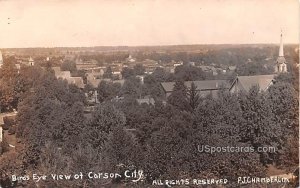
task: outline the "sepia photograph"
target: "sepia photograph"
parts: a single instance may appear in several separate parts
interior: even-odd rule
[[[66,0],[0,0],[0,188],[174,188],[299,188],[299,70],[300,4],[297,0]]]

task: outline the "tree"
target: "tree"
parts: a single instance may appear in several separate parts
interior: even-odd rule
[[[84,94],[81,89],[77,87],[77,86],[73,84],[69,84],[65,89],[66,91],[66,95],[68,98],[69,99],[65,99],[65,102],[70,106],[72,106],[74,103],[79,102],[83,104],[86,104],[86,99]]]
[[[275,75],[274,81],[275,79],[275,83],[281,82],[284,83],[291,84],[295,90],[299,93],[299,79],[298,77],[299,73],[299,69],[294,67],[293,72],[289,73],[281,73],[276,76]]]
[[[270,102],[271,107],[274,115],[275,121],[281,128],[284,133],[281,137],[283,142],[278,154],[279,158],[276,162],[277,164],[286,168],[291,168],[297,166],[298,162],[298,157],[299,149],[296,143],[298,142],[299,138],[299,100],[297,91],[293,87],[290,83],[286,83],[285,81],[278,81],[268,89],[268,99]]]
[[[82,130],[85,124],[85,117],[83,116],[83,112],[82,93],[65,82],[61,80],[57,80],[54,76],[52,72],[43,71],[43,75],[31,89],[24,94],[24,97],[18,106],[17,125],[17,137],[22,138],[26,148],[24,160],[24,164],[31,166],[38,165],[41,151],[47,142],[51,142],[57,147],[64,148],[61,146],[67,147],[73,144],[78,138],[83,131]]]
[[[117,83],[108,82],[104,81],[101,81],[97,89],[100,103],[107,100],[111,100],[114,96],[115,98],[119,93],[121,89],[121,84]]]
[[[109,65],[109,68],[108,66],[103,75],[103,79],[104,78],[112,79],[113,78],[113,74],[112,69]]]
[[[168,76],[168,75],[164,70],[163,68],[156,68],[151,75],[152,76],[158,81],[156,82],[162,82],[166,81],[166,80]]]
[[[240,142],[241,138],[238,136],[240,135],[239,128],[240,124],[244,122],[243,120],[242,113],[237,96],[225,91],[223,91],[218,94],[218,98],[204,97],[202,101],[197,108],[195,114],[195,125],[192,126],[191,131],[193,132],[190,143],[196,147],[200,145],[202,146],[225,147],[223,148],[231,147],[235,148],[240,147],[248,148],[252,146],[250,143],[246,143]],[[265,174],[265,168],[261,165],[259,153],[253,152],[232,152],[228,151],[211,153],[195,151],[193,149],[191,155],[195,157],[189,160],[194,164],[191,171],[195,173],[194,176],[203,176],[209,178],[222,176],[223,177],[233,181],[237,176],[245,176],[248,174],[254,174],[258,176]],[[233,187],[239,185],[230,185]],[[243,164],[248,164],[248,166],[242,165]],[[211,172],[214,176],[210,176]],[[211,159],[208,162],[207,158]]]
[[[17,92],[15,91],[13,86],[11,82],[7,83],[4,83],[4,82],[0,80],[0,111],[12,111],[12,109],[17,107],[18,100],[17,96]]]
[[[134,66],[133,69],[135,74],[138,75],[143,75],[145,72],[145,68],[142,64],[138,64]]]
[[[126,97],[130,97],[137,98],[141,96],[142,92],[141,87],[142,89],[142,86],[139,78],[134,77],[130,77],[125,80],[124,84],[121,89],[121,94]]]
[[[279,82],[269,87],[268,92],[268,97],[276,121],[277,122],[290,133],[294,132],[296,127],[298,127],[299,123],[298,121],[299,119],[299,109],[298,107],[299,103],[298,94],[291,84],[282,82]]]
[[[275,71],[272,69],[267,68],[269,67],[264,66],[264,64],[260,62],[252,62],[250,63],[238,64],[237,69],[237,74],[241,76],[258,75],[271,74]]]
[[[186,81],[204,80],[205,78],[205,73],[199,68],[194,66],[186,65],[180,65],[182,66],[177,66],[175,69],[175,77],[178,79]]]
[[[87,174],[90,170],[94,172],[98,170],[103,168],[103,166],[100,153],[96,151],[88,144],[82,144],[81,140],[73,143],[72,150],[68,149],[58,148],[52,143],[47,143],[40,153],[41,157],[39,165],[37,168],[37,171],[42,174],[51,174],[56,173],[68,175],[72,175],[77,174],[80,172],[83,174]],[[94,181],[91,179],[84,179],[86,178],[74,180],[72,176],[69,181],[58,181],[50,179],[47,179],[47,181],[40,181],[38,185],[45,187],[80,187],[84,186],[93,187],[101,187],[105,180]]]
[[[193,111],[194,110],[198,107],[198,106],[200,102],[200,97],[197,91],[197,88],[195,84],[194,83],[193,81],[191,84],[191,87],[189,91],[189,99],[190,105]]]
[[[144,84],[147,95],[150,95],[155,98],[162,98],[164,94],[164,93],[160,84],[153,75],[146,75],[144,79]]]
[[[4,58],[3,63],[3,64],[0,69],[0,79],[7,81],[10,81],[16,78],[17,76],[17,67],[15,66],[16,62],[15,58],[13,57],[9,57],[11,58]]]
[[[284,146],[280,151],[279,155],[278,160],[275,161],[277,165],[285,169],[287,169],[287,171],[292,171],[296,169],[294,168],[298,168],[299,164],[299,135],[297,134],[298,132],[297,133],[292,135],[288,135],[286,139],[285,138]]]
[[[123,126],[118,125],[114,127],[113,126],[107,137],[107,139],[104,143],[102,151],[103,152],[103,156],[105,167],[106,170],[115,171],[119,171],[120,170],[118,166],[130,167],[131,166],[137,167],[139,162],[141,158],[138,156],[142,154],[142,153],[137,141],[134,136],[134,134],[126,130]]]
[[[121,126],[121,127],[125,125],[126,121],[125,115],[115,107],[109,103],[105,103],[100,106],[99,105],[93,114],[91,119],[87,124],[86,128],[85,129],[86,133],[84,138],[96,149],[100,149],[105,140],[107,140],[107,136],[112,129],[112,128],[117,126]]]
[[[143,168],[149,176],[147,177],[149,181],[158,178],[172,178],[170,177],[183,178],[181,174],[185,174],[189,173],[189,167],[193,165],[189,160],[193,158],[190,154],[193,149],[191,144],[189,143],[188,138],[192,136],[189,130],[193,122],[191,118],[187,113],[183,113],[178,110],[174,110],[171,117],[167,117],[167,116],[155,119],[150,127],[153,128],[153,132],[150,135],[146,141],[146,154],[149,158],[145,161],[143,161]]]
[[[291,75],[293,74],[287,73],[281,73],[277,75],[276,74],[275,80],[274,78],[275,82],[279,82],[288,83],[290,84],[294,82],[295,79],[298,79],[293,77],[295,76]]]
[[[65,113],[61,120],[60,124],[57,129],[60,131],[61,136],[56,139],[56,141],[60,147],[65,148],[67,154],[68,153],[72,152],[68,149],[74,146],[75,142],[76,144],[79,138],[80,141],[83,138],[82,133],[84,132],[86,123],[86,119],[84,115],[84,107],[82,103],[80,102],[75,102],[73,105],[67,108]]]
[[[17,78],[18,77],[18,73],[17,69],[15,65],[15,60],[14,58],[10,58],[8,59],[4,59],[4,63],[0,69],[0,111],[10,111],[14,108],[17,108],[18,100],[18,86],[19,86]]]
[[[173,89],[173,91],[169,97],[167,98],[167,102],[172,105],[181,110],[183,110],[187,111],[191,110],[191,105],[190,107],[189,101],[187,87],[185,86],[183,81],[178,80],[178,81],[175,82]]]
[[[252,146],[256,149],[259,147],[267,146],[271,146],[276,148],[280,148],[282,144],[282,128],[279,124],[274,121],[274,115],[271,108],[270,104],[266,97],[265,93],[261,93],[259,87],[252,87],[247,94],[240,94],[239,97],[242,112],[242,116],[244,120],[244,122],[240,124],[239,129],[242,142],[247,143],[245,142],[250,142]],[[260,153],[264,163],[268,163],[274,154],[268,153]]]
[[[214,152],[212,150],[208,151],[202,150],[202,146],[216,147],[223,148],[249,148],[252,146],[248,143],[240,143],[237,138],[232,137],[228,138],[225,138],[222,136],[212,127],[209,129],[201,127],[197,127],[197,128],[190,130],[193,131],[193,135],[190,139],[189,144],[198,149],[191,150],[190,157],[189,161],[192,163],[190,171],[191,173],[190,177],[202,177],[209,178],[222,177],[228,179],[229,183],[228,187],[240,187],[240,185],[235,185],[236,179],[238,177],[248,176],[249,174],[260,177],[266,175],[266,169],[260,161],[260,156],[255,152],[236,151],[232,152],[229,149],[228,151]]]
[[[38,81],[39,80],[41,79],[43,75],[43,71],[41,67],[37,66],[21,66],[17,77],[18,81],[17,80],[18,88],[18,92],[21,94],[26,92],[27,91],[28,91],[36,85],[37,85]]]
[[[71,61],[64,61],[61,65],[61,70],[64,71],[70,71],[71,73],[75,73],[77,71],[76,64],[75,62]]]
[[[135,76],[135,71],[133,69],[126,67],[124,67],[121,72],[123,78],[126,79],[130,77]]]

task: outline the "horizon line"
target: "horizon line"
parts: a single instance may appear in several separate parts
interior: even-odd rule
[[[52,46],[53,47],[47,46],[42,46],[24,47],[0,47],[0,49],[27,49],[33,48],[31,49],[38,48],[79,48],[88,48],[107,47],[126,47],[130,48],[137,47],[159,47],[178,46],[197,46],[204,45],[202,46],[209,45],[278,45],[279,47],[280,43],[207,43],[205,44],[171,44],[153,45],[106,45],[100,46],[102,45],[92,46]],[[284,43],[284,47],[286,45],[300,45],[299,43]]]

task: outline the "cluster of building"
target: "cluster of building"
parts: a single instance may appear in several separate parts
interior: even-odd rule
[[[19,70],[21,65],[30,66],[34,66],[35,63],[32,57],[26,58],[16,57],[17,62],[16,65],[16,66]]]
[[[237,76],[233,82],[231,82],[227,80],[212,80],[192,81],[188,81],[184,82],[185,86],[189,89],[191,88],[191,84],[194,83],[196,87],[196,90],[199,95],[199,96],[204,97],[208,95],[210,95],[215,98],[218,94],[219,90],[226,90],[231,92],[232,93],[241,92],[239,91],[248,92],[251,87],[254,86],[258,86],[262,91],[266,91],[271,84],[272,86],[276,74],[272,74],[270,75],[266,75],[244,76]],[[161,85],[165,94],[166,99],[169,95],[170,96],[173,91],[175,83],[176,82],[162,82]]]
[[[266,91],[274,82],[275,76],[279,73],[287,73],[287,63],[284,56],[282,37],[282,33],[280,39],[279,55],[276,61],[274,74],[266,75],[243,76],[237,76],[232,83],[227,80],[213,80],[193,81],[195,85],[197,91],[200,96],[205,96],[209,94],[216,97],[219,90],[227,90],[232,93],[241,92],[248,92],[250,88],[254,86],[258,86],[262,91]],[[166,99],[173,91],[175,82],[162,82],[161,85],[165,93]],[[188,88],[190,88],[192,81],[186,81],[184,84]]]
[[[108,82],[124,84],[124,80],[121,73],[125,67],[133,69],[136,65],[141,65],[145,68],[144,75],[139,75],[137,76],[143,84],[143,79],[145,75],[150,74],[157,68],[162,68],[167,72],[174,73],[177,66],[183,65],[182,61],[177,62],[173,61],[162,64],[154,60],[148,59],[142,61],[138,61],[130,55],[123,62],[103,63],[101,65],[95,60],[87,60],[83,61],[75,56],[73,55],[66,55],[64,61],[74,61],[78,71],[84,71],[87,79],[85,83],[82,77],[76,77],[72,76],[70,71],[63,71],[58,67],[53,67],[53,69],[57,78],[66,80],[70,84],[74,84],[79,88],[83,89],[87,83],[89,85],[94,89],[98,87],[99,83],[103,80]],[[212,94],[214,97],[219,89],[227,89],[231,92],[237,92],[242,90],[247,92],[252,85],[258,85],[262,90],[266,90],[272,83],[276,74],[270,75],[240,76],[239,76],[231,83],[226,80],[214,80],[194,81],[195,84],[200,95]],[[212,75],[225,74],[228,72],[233,72],[236,70],[236,66],[215,66],[214,64],[208,65],[201,63],[197,65],[193,62],[189,62],[188,64],[199,68],[206,73],[211,73]],[[275,73],[287,72],[287,66],[283,50],[282,34],[281,33],[280,41],[279,54],[275,66]],[[27,58],[23,58],[17,57],[17,66],[19,69],[21,65],[34,66],[34,61],[31,57]],[[167,97],[171,94],[173,90],[174,82],[163,82],[161,85]],[[104,75],[108,68],[111,68],[112,78],[105,78]],[[0,67],[3,63],[2,55],[0,51]],[[184,84],[189,88],[192,82],[188,81]],[[97,98],[97,93],[94,93],[94,98]],[[47,61],[49,61],[49,57],[47,57]]]
[[[236,71],[237,66],[230,66],[220,65],[220,67],[216,67],[212,64],[213,65],[199,65],[198,67],[203,71],[207,73],[211,73],[214,76],[221,74],[225,74],[229,72],[233,72]]]
[[[125,83],[122,77],[122,70],[125,68],[133,68],[138,65],[142,65],[145,70],[144,75],[151,74],[153,73],[155,69],[160,68],[164,69],[167,73],[174,73],[177,66],[183,65],[183,61],[175,62],[177,61],[172,61],[168,63],[161,64],[155,60],[147,59],[143,61],[138,61],[130,55],[125,61],[121,62],[115,62],[99,66],[98,62],[94,60],[86,61],[79,60],[75,60],[77,70],[81,70],[85,71],[87,79],[87,83],[94,88],[96,88],[102,80],[109,81],[120,82],[121,84]],[[199,68],[203,71],[207,73],[211,73],[212,75],[225,74],[229,72],[233,72],[236,70],[236,66],[224,66],[216,69],[214,65],[197,65],[193,62],[189,62],[188,64]],[[103,77],[108,67],[111,69],[113,77],[111,80]],[[136,77],[139,77],[143,83],[143,75],[136,76]]]
[[[85,85],[83,81],[83,78],[81,77],[72,77],[70,71],[62,71],[60,67],[53,67],[52,70],[53,68],[56,78],[66,80],[69,84],[73,84],[77,86],[78,88],[83,89]]]
[[[283,73],[287,72],[287,63],[284,56],[282,37],[281,33],[279,52],[279,55],[276,61],[274,74],[266,75],[242,76],[237,76],[232,83],[227,80],[211,80],[191,81],[187,81],[184,83],[187,88],[191,88],[191,84],[194,83],[196,87],[196,90],[200,96],[212,95],[212,97],[216,97],[219,90],[227,90],[232,93],[241,92],[239,91],[248,92],[252,86],[258,86],[262,91],[266,91],[274,82],[274,77],[279,73]],[[131,56],[129,56],[124,63],[113,63],[108,65],[112,70],[112,74],[115,76],[116,80],[108,79],[104,79],[103,76],[108,66],[98,66],[97,62],[92,60],[87,62],[83,62],[80,60],[76,60],[76,66],[77,70],[83,70],[86,72],[87,80],[87,84],[90,84],[93,88],[97,88],[102,79],[109,82],[119,82],[122,86],[123,82],[121,73],[122,69],[126,67],[132,68],[140,63],[145,67],[145,74],[151,74],[155,69],[159,67],[163,68],[167,71],[172,73],[177,66],[183,65],[183,62],[177,62],[173,61],[163,66],[162,66],[157,62],[153,60],[145,60],[142,62],[138,62]],[[79,88],[83,89],[85,85],[82,77],[73,77],[69,71],[62,71],[60,67],[52,67],[57,78],[65,80],[70,84],[74,84]],[[213,65],[211,66],[200,65],[199,67],[205,72],[210,72],[214,75],[227,72],[228,71],[233,71],[237,68],[233,66],[225,68],[215,68]],[[165,94],[165,98],[169,97],[173,91],[175,82],[162,82],[161,86]],[[28,58],[17,58],[17,69],[22,65],[29,66],[34,66],[34,60],[30,57]],[[137,99],[138,103],[154,104],[155,103],[154,99],[148,96],[141,99]],[[3,135],[2,126],[4,124],[3,117],[0,116],[0,142],[2,142]],[[91,100],[95,103],[100,103],[97,99],[97,92],[93,92],[94,99]],[[0,50],[0,69],[3,64],[2,52]],[[116,97],[116,100],[122,100],[122,97]],[[191,67],[196,65],[192,62],[190,62]],[[143,77],[139,76],[142,82]],[[50,61],[48,57],[46,61]]]
[[[20,69],[21,65],[28,66],[34,66],[35,63],[32,57],[26,58],[16,57],[17,63],[15,65],[17,69]],[[1,50],[0,52],[0,67],[2,67],[3,63],[3,58]]]

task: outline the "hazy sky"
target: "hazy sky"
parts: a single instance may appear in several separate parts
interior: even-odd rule
[[[158,45],[181,44],[209,44],[232,43],[279,43],[280,30],[283,29],[284,43],[299,43],[299,0],[294,0],[0,0],[0,47],[43,47],[66,46],[100,46],[123,45]]]

